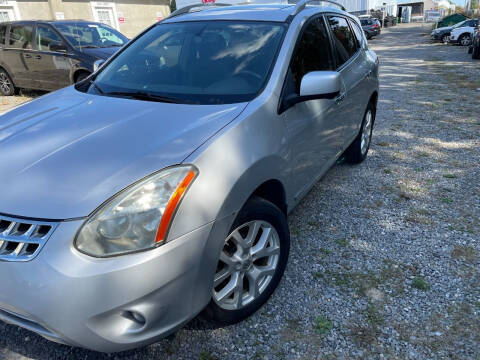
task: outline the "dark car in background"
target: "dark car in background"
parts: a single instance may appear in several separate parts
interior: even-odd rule
[[[476,28],[472,37],[471,45],[469,47],[468,53],[472,55],[472,59],[480,59],[480,19]]]
[[[367,30],[373,33],[374,35],[375,36],[380,34],[381,32],[381,27],[380,23],[377,19],[373,18],[360,18],[360,20],[362,27],[364,31]]]
[[[119,50],[128,40],[124,35],[107,25],[100,23],[78,20],[63,20],[59,21],[21,21],[0,23],[0,94],[5,95],[12,95],[21,88],[52,91],[82,80],[89,76],[93,71],[93,65],[96,60],[105,60]]]

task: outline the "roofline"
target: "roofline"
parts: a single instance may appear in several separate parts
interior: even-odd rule
[[[248,3],[250,2],[232,4],[226,3],[210,3],[206,2],[201,4],[192,4],[176,10],[169,15],[166,19],[168,19],[190,13],[194,9],[198,9],[195,11],[202,11],[210,9],[217,7],[232,6],[251,5],[257,5],[254,3]],[[318,2],[325,2],[330,3],[337,6],[342,10],[346,12],[346,8],[341,4],[332,0],[301,0],[295,3],[288,0],[288,4],[294,5],[292,13],[288,16],[286,22],[290,21],[303,10],[304,10],[309,3]]]

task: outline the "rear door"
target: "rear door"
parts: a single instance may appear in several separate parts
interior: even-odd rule
[[[70,84],[71,59],[67,55],[67,45],[54,28],[46,24],[38,24],[36,29],[35,38],[35,47],[37,51],[35,55],[35,76],[41,88],[45,90],[55,90],[66,86]],[[62,47],[66,50],[59,49]]]
[[[337,101],[337,113],[340,114],[344,123],[344,132],[342,148],[346,148],[351,142],[358,132],[362,121],[367,101],[368,92],[366,88],[365,80],[369,72],[366,61],[364,52],[348,22],[347,17],[332,14],[327,16],[327,18],[331,33],[331,37],[334,45],[334,53],[336,60],[336,71],[340,72],[343,81],[345,86],[345,92],[342,96],[341,101]]]
[[[36,84],[32,75],[31,71],[34,66],[33,60],[34,52],[32,47],[33,43],[33,26],[30,24],[12,23],[7,38],[7,43],[3,51],[3,61],[7,64],[10,70],[10,75],[17,87],[31,88],[35,88]]]

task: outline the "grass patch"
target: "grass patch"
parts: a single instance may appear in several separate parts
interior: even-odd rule
[[[201,360],[214,360],[217,358],[215,358],[206,351],[202,351],[200,354],[198,359]]]
[[[336,239],[335,242],[341,247],[346,247],[348,244],[348,242],[346,238],[342,238],[340,239]]]
[[[391,174],[392,172],[392,170],[390,169],[385,169],[383,170],[385,174]]]
[[[327,318],[323,316],[320,316],[315,319],[315,324],[314,328],[317,333],[321,335],[323,335],[331,331],[333,327],[333,325],[331,321]]]
[[[445,178],[452,179],[457,178],[457,176],[455,174],[451,173],[447,173],[443,174],[444,179]]]
[[[412,286],[413,287],[419,290],[426,291],[430,290],[430,286],[423,277],[418,276],[413,279]]]
[[[455,246],[451,253],[451,257],[455,259],[462,259],[468,262],[473,263],[477,258],[477,253],[476,249],[470,246],[459,245],[455,245]]]
[[[376,326],[384,324],[385,320],[378,307],[373,304],[369,304],[367,308],[364,313],[364,315],[367,321],[370,325],[372,325]]]
[[[453,200],[449,198],[443,197],[439,199],[441,200],[440,201],[445,204],[449,204],[453,203]]]

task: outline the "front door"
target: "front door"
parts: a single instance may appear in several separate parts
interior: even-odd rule
[[[35,77],[39,83],[40,88],[46,90],[55,90],[66,86],[70,84],[70,70],[72,66],[71,60],[67,55],[67,51],[59,50],[59,46],[67,47],[63,40],[53,28],[47,25],[38,25],[36,30],[35,41],[35,46],[37,50],[35,57]]]
[[[342,134],[344,123],[342,114],[338,112],[337,100],[320,99],[306,101],[295,105],[283,111],[282,116],[286,126],[288,141],[291,145],[290,164],[290,178],[295,189],[295,201],[302,197],[310,187],[331,164],[341,149],[343,141]],[[313,71],[333,71],[335,67],[327,29],[323,17],[319,16],[310,20],[303,28],[288,70],[282,95],[282,99],[294,95],[299,95],[301,79],[306,74]]]

